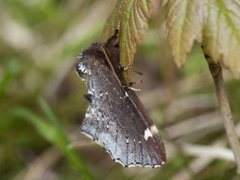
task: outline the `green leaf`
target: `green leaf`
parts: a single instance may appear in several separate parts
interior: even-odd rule
[[[46,114],[48,118],[44,118],[36,114],[35,114],[27,109],[22,107],[18,107],[14,108],[13,109],[9,114],[10,119],[16,119],[20,118],[25,120],[30,123],[43,138],[54,145],[60,150],[61,150],[69,161],[69,162],[73,164],[75,168],[79,170],[82,174],[83,179],[93,179],[92,175],[90,174],[82,161],[79,156],[74,150],[69,148],[68,145],[69,145],[69,141],[67,135],[59,123],[51,110],[47,104],[43,99],[39,100],[41,106]]]
[[[213,1],[209,1],[204,12],[206,14],[204,24],[204,31],[203,43],[204,51],[216,62],[222,61],[226,68],[228,68],[236,77],[240,78],[240,1],[232,0],[225,1],[225,0],[218,0]]]
[[[224,1],[226,0],[214,0],[210,1],[206,0],[168,0],[167,5],[168,13],[167,17],[168,39],[176,64],[180,67],[185,63],[187,54],[191,51],[194,41],[202,43],[205,53],[209,55],[215,62],[220,62],[238,77],[240,77],[240,5],[240,1],[232,0]]]
[[[195,0],[170,0],[168,3],[169,8],[167,20],[168,36],[169,45],[170,45],[175,61],[178,67],[182,66],[185,63],[186,59],[186,55],[190,52],[192,47],[195,40],[200,41],[201,41],[202,37],[202,31],[203,17],[200,10],[198,9],[203,6],[202,5],[203,1]]]
[[[120,60],[122,65],[125,66],[132,65],[134,59],[134,55],[136,51],[136,47],[139,42],[143,37],[148,26],[147,20],[150,15],[151,5],[152,5],[150,0],[118,0],[116,6],[106,23],[102,36],[101,40],[104,42],[113,34],[118,25],[120,25],[120,37],[119,41],[120,49]]]

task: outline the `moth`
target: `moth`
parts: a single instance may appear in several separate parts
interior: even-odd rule
[[[166,157],[164,145],[161,137],[156,127],[150,119],[143,106],[135,93],[127,84],[123,74],[123,69],[119,62],[119,46],[117,41],[118,37],[118,30],[116,30],[114,35],[105,43],[97,43],[93,44],[87,49],[80,54],[77,58],[76,71],[82,79],[86,81],[87,87],[87,93],[85,96],[89,102],[89,106],[86,113],[80,128],[82,133],[99,143],[111,156],[113,160],[120,163],[125,167],[132,167],[136,166],[147,167],[159,167],[165,163]]]

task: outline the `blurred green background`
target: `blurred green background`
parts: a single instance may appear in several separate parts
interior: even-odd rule
[[[75,58],[80,51],[98,40],[107,18],[113,9],[116,1],[110,0],[85,0],[31,0],[5,0],[0,2],[0,179],[25,179],[29,180],[40,179],[134,179],[237,179],[236,168],[232,153],[229,148],[222,121],[218,108],[213,83],[198,45],[194,46],[193,50],[189,56],[187,64],[179,71],[175,66],[166,41],[166,32],[163,20],[164,12],[160,12],[158,2],[154,2],[152,17],[149,21],[149,29],[143,42],[139,45],[135,60],[134,68],[143,73],[143,77],[132,72],[131,77],[134,81],[143,80],[137,87],[142,89],[139,96],[165,140],[168,160],[164,167],[156,169],[131,168],[126,169],[115,163],[111,159],[103,149],[80,133],[79,128],[87,107],[87,101],[82,97],[86,90],[85,84],[78,77],[74,71]],[[240,111],[239,81],[235,80],[227,70],[224,75],[237,130],[240,131],[239,117]]]

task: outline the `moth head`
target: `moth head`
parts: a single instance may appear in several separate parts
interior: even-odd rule
[[[92,57],[88,55],[80,54],[82,55],[77,57],[78,63],[76,65],[75,69],[80,77],[83,79],[87,79],[88,77],[92,75],[92,68],[94,61],[93,57]]]
[[[94,70],[96,70],[100,64],[104,63],[105,60],[104,59],[105,57],[103,52],[100,47],[101,46],[103,46],[99,43],[94,43],[96,44],[93,44],[87,49],[78,55],[77,58],[78,62],[76,66],[76,70],[79,75],[82,79],[86,79],[92,75]]]

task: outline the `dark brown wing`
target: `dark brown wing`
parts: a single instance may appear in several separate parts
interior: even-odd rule
[[[91,137],[102,145],[111,155],[114,160],[119,162],[125,166],[133,166],[138,165],[142,166],[157,167],[162,165],[166,159],[165,151],[163,143],[158,133],[157,128],[153,125],[152,121],[145,116],[142,108],[139,110],[137,106],[138,100],[134,92],[130,90],[126,91],[117,81],[110,69],[105,65],[99,65],[95,70],[91,72],[91,76],[87,77],[88,93],[92,97],[88,111],[85,116],[85,118],[81,126],[81,131]]]

